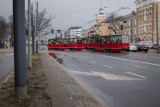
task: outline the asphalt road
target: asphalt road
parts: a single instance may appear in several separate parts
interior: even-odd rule
[[[0,83],[14,68],[14,58],[13,49],[5,50],[0,49]]]
[[[159,102],[160,96],[160,57],[158,56],[147,55],[146,53],[114,53],[109,54],[109,53],[87,52],[56,52],[58,56],[62,58],[64,61],[62,65],[71,76],[72,76],[98,99],[110,107],[160,107],[160,100]]]

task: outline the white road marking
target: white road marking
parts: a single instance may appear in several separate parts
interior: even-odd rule
[[[134,73],[130,72],[125,72],[127,73],[141,78],[146,79],[147,77]]]
[[[156,66],[159,66],[160,68],[160,65],[158,64],[148,62],[138,61],[134,60],[124,59],[116,57],[108,56],[102,55],[98,55],[96,56],[101,56],[113,59],[116,59],[124,61],[133,62],[145,64]],[[90,54],[92,53],[88,53],[86,54]],[[97,54],[93,54],[91,55],[95,55]]]
[[[5,54],[5,56],[13,56],[15,54],[12,53],[8,53],[10,54]]]
[[[133,66],[137,68],[146,69],[144,67],[140,66]]]
[[[114,68],[112,66],[106,65],[102,65],[109,68]]]
[[[69,72],[79,74],[83,75],[96,76],[98,75],[88,72],[85,72],[73,70],[68,69],[68,71],[71,71]]]
[[[147,55],[142,57],[148,57],[148,56],[152,58],[155,58],[159,59],[160,57],[157,56],[157,58],[156,56],[152,56],[152,53],[148,53],[150,54],[145,54]],[[134,53],[132,54],[135,56],[137,55],[134,55],[135,54],[139,55],[143,55],[145,53]],[[125,53],[129,53],[127,52],[122,52]]]
[[[130,77],[119,75],[112,74],[99,72],[91,71],[93,74],[97,74],[96,75],[101,77],[107,80],[145,80],[143,79],[142,79]]]
[[[73,70],[66,68],[68,72],[69,70],[70,73],[74,73],[80,75],[93,76],[101,77],[107,80],[145,80],[145,78],[138,78],[125,76],[112,74],[108,73],[97,72],[95,71],[85,72]]]

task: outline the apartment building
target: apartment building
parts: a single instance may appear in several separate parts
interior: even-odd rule
[[[103,12],[103,8],[99,10],[99,14],[96,15],[96,23],[89,31],[89,35],[94,35],[96,34],[101,36],[119,34],[130,37],[129,38],[129,41],[130,43],[135,42],[139,42],[143,44],[152,44],[156,43],[157,37],[156,38],[157,28],[156,23],[158,23],[158,29],[159,29],[158,36],[159,34],[160,35],[160,27],[159,27],[160,23],[160,19],[156,20],[156,6],[158,9],[158,19],[160,15],[160,0],[135,0],[136,8],[136,12],[133,11],[131,14],[126,15],[114,18],[114,20],[110,20]],[[160,36],[159,37],[159,41],[160,40]]]
[[[76,27],[70,27],[67,32],[69,34],[67,34],[69,38],[80,38],[81,36],[82,28],[78,26],[74,26]]]
[[[160,10],[159,12],[160,8],[160,0],[135,0],[135,3],[137,7],[137,14],[136,18],[137,22],[137,37],[140,42],[150,44],[156,43],[156,37],[157,29],[156,31],[157,26],[156,28],[156,23],[158,23],[158,27],[160,25],[160,21],[158,20],[157,22],[156,17],[156,6],[158,7],[158,11],[157,11],[159,15],[158,16],[159,18],[160,14]],[[160,32],[157,34],[160,35]]]
[[[106,20],[106,23],[108,23],[110,32],[110,35],[119,35],[128,36],[129,40],[128,42],[130,42],[130,43],[134,41],[137,33],[136,30],[137,30],[136,25],[136,12],[133,11],[131,14],[129,14],[122,16],[117,16],[119,17],[115,16],[110,16],[112,17],[107,19],[109,20]]]
[[[136,28],[137,24],[136,17],[136,13],[133,11],[131,14],[125,15],[121,17],[120,24],[120,28],[121,32],[120,30],[121,33],[119,33],[125,36],[128,36],[130,44],[131,43],[136,41],[137,31],[137,26]]]

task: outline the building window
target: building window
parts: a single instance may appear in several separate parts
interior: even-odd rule
[[[128,30],[128,35],[130,35],[131,34],[131,30]]]
[[[146,31],[146,26],[143,26],[144,30],[145,33]]]
[[[150,11],[152,11],[152,7],[150,7]]]
[[[147,14],[144,14],[144,20],[145,22],[147,18]]]
[[[151,43],[152,39],[152,37],[153,36],[149,35],[148,39]]]
[[[134,25],[136,25],[136,19],[134,19]]]
[[[152,25],[149,25],[150,30],[148,31],[152,32]]]
[[[130,26],[130,21],[128,21],[128,26]]]

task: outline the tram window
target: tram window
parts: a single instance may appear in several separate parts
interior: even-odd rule
[[[120,34],[118,41],[118,43],[122,43],[122,36]]]
[[[110,43],[111,41],[110,36],[107,36],[105,39],[105,41],[106,43]]]
[[[77,44],[82,44],[82,40],[77,40]]]
[[[115,35],[112,37],[113,43],[121,43],[122,42],[122,38],[121,35]]]

